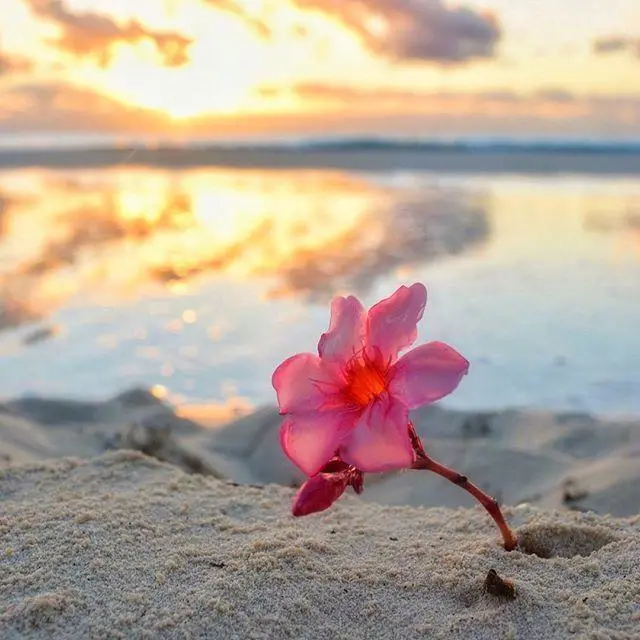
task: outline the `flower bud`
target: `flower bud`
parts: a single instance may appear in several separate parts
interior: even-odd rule
[[[307,515],[328,509],[344,492],[349,483],[349,473],[319,473],[308,479],[301,487],[294,498],[292,506],[292,512],[295,517]]]
[[[362,494],[364,487],[364,480],[363,473],[358,469],[352,467],[352,471],[349,482],[357,494]]]

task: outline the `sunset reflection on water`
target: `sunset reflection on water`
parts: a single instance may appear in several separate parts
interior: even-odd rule
[[[149,170],[117,170],[63,174],[40,171],[4,175],[0,183],[3,193],[2,284],[3,298],[24,304],[26,317],[32,317],[36,309],[45,313],[73,295],[126,297],[153,281],[169,285],[184,282],[202,274],[223,274],[239,278],[273,276],[275,282],[266,295],[326,296],[342,286],[362,291],[375,272],[457,251],[481,242],[488,232],[483,210],[467,195],[455,199],[455,194],[423,193],[416,203],[414,194],[337,173],[305,171],[279,172],[257,171],[235,172],[213,171],[165,172]]]
[[[103,397],[136,384],[155,387],[156,393],[179,402],[213,401],[241,406],[270,401],[269,372],[278,359],[297,350],[310,350],[327,322],[327,301],[337,292],[353,292],[369,304],[405,280],[425,280],[435,301],[428,315],[428,336],[451,341],[487,370],[457,394],[462,405],[495,405],[498,392],[506,404],[579,406],[596,398],[600,405],[635,406],[632,355],[640,353],[633,322],[640,322],[640,270],[638,234],[640,191],[631,180],[605,179],[587,184],[574,178],[452,177],[423,174],[374,175],[322,170],[122,169],[60,171],[28,169],[0,172],[0,351],[6,365],[0,380],[5,395],[27,392],[73,396],[79,384],[89,396]]]

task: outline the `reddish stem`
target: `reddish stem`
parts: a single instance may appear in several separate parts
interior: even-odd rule
[[[443,477],[467,491],[483,506],[496,523],[503,537],[505,550],[510,551],[517,547],[517,539],[506,522],[497,501],[468,480],[467,477],[439,463],[428,456],[420,439],[416,433],[412,423],[409,423],[409,433],[417,458],[411,468],[429,470]]]

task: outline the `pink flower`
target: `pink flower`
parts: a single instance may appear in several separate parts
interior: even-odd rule
[[[364,473],[411,467],[416,456],[409,435],[409,410],[438,400],[452,392],[468,370],[469,362],[450,346],[440,342],[428,342],[399,357],[399,353],[413,344],[417,336],[417,324],[423,316],[427,295],[424,285],[417,283],[409,287],[402,286],[390,297],[374,305],[367,313],[358,299],[352,296],[335,298],[332,303],[329,330],[321,336],[318,346],[318,356],[308,353],[297,354],[284,361],[274,372],[272,382],[277,393],[280,413],[287,416],[280,430],[281,446],[288,457],[307,475],[314,476],[335,456]]]

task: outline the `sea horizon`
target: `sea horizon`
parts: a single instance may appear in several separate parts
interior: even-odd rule
[[[49,132],[8,134],[0,132],[0,154],[13,150],[27,150],[37,152],[56,150],[82,151],[115,150],[141,148],[150,150],[180,148],[222,150],[318,150],[343,151],[366,149],[381,151],[388,150],[453,150],[470,153],[487,150],[541,152],[576,152],[640,154],[640,137],[600,135],[501,135],[487,134],[449,135],[413,135],[358,133],[352,134],[284,135],[239,137],[211,136],[181,136],[173,134],[169,136],[98,133]]]
[[[640,139],[628,139],[597,137],[551,137],[547,136],[513,137],[484,135],[415,137],[401,136],[338,136],[256,137],[243,139],[175,138],[128,137],[87,134],[52,136],[39,134],[31,136],[0,136],[0,170],[31,167],[76,169],[133,166],[145,166],[172,169],[203,167],[222,167],[240,169],[333,169],[362,172],[386,173],[420,171],[438,174],[521,174],[525,175],[556,174],[637,176],[640,172]]]

